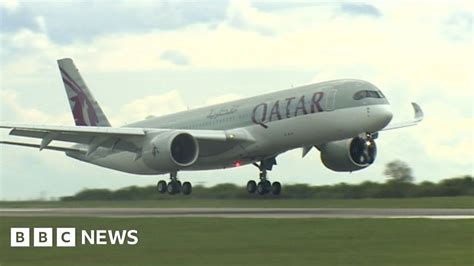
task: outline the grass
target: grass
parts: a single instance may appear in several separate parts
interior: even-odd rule
[[[277,199],[224,200],[217,199],[213,200],[191,199],[187,199],[182,196],[177,196],[172,199],[160,200],[138,201],[73,201],[69,202],[51,201],[20,201],[16,202],[10,201],[6,201],[0,202],[0,208],[57,208],[62,207],[66,208],[87,207],[106,207],[110,208],[117,207],[141,208],[150,207],[170,208],[183,207],[252,207],[275,208],[474,208],[474,197],[465,196],[455,197],[436,197],[416,198],[394,199],[309,199],[305,200]]]
[[[387,219],[241,219],[207,218],[66,218],[62,217],[24,218],[1,217],[0,226],[0,265],[7,265],[198,265],[384,265],[474,265],[474,220]],[[80,245],[75,248],[9,248],[9,227],[22,227],[61,227],[74,226],[79,231],[83,229],[137,229],[139,233],[139,244],[135,246],[102,246]]]

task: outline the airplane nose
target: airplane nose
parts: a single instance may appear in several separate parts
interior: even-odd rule
[[[393,117],[393,113],[391,108],[390,105],[386,104],[381,106],[377,113],[377,119],[383,126],[382,128],[388,125],[392,119]]]
[[[388,104],[383,104],[379,105],[371,106],[369,110],[370,110],[370,114],[368,113],[369,118],[370,116],[370,125],[369,127],[371,132],[376,132],[383,129],[384,128],[389,124],[393,116],[393,114],[391,108]]]

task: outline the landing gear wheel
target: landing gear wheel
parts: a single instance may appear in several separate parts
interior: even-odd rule
[[[264,186],[262,182],[259,182],[257,186],[257,193],[260,195],[264,195],[265,193],[265,191]]]
[[[185,195],[187,195],[191,194],[192,190],[192,186],[190,182],[184,182],[182,186],[182,193]]]
[[[176,194],[177,193],[181,193],[182,191],[182,185],[181,181],[177,180],[174,182],[176,182],[177,190]]]
[[[167,184],[164,180],[160,180],[157,184],[157,189],[159,193],[165,193],[167,190]]]
[[[248,193],[253,194],[257,189],[257,185],[255,181],[251,180],[249,182],[248,180],[247,186],[246,188]]]
[[[281,192],[281,186],[280,182],[273,182],[272,187],[272,194],[275,195],[279,195]]]
[[[266,180],[262,181],[263,184],[265,189],[266,189],[266,192],[269,192],[271,189],[271,185],[270,181]]]
[[[265,194],[270,192],[272,189],[272,187],[270,181],[266,180],[265,180],[263,181],[262,182],[265,190]]]
[[[260,181],[256,187],[256,191],[259,195],[263,195],[271,192],[275,195],[279,195],[281,192],[281,184],[278,182],[274,182],[273,184],[268,180],[267,171],[271,171],[273,166],[277,164],[275,157],[270,157],[272,158],[267,158],[262,160],[259,164],[255,162],[252,164],[257,167],[260,171],[259,175]],[[255,189],[255,182],[250,180],[247,184],[247,191],[250,193],[254,193]]]
[[[167,191],[170,195],[174,195],[174,194],[178,193],[178,183],[174,181],[172,181],[168,183],[167,187]]]

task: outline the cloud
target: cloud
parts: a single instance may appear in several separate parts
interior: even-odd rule
[[[0,9],[5,9],[7,12],[12,13],[17,10],[20,5],[18,0],[4,0],[0,2]]]
[[[145,119],[150,116],[160,116],[181,111],[186,110],[186,106],[183,102],[182,98],[177,90],[172,90],[163,94],[147,96],[139,99],[134,100],[128,103],[121,108],[118,116],[111,119],[114,125],[121,125]]]
[[[25,29],[27,29],[35,31],[39,30],[38,26],[34,18],[35,16],[27,9],[23,8],[19,8],[19,6],[12,7],[6,8],[10,5],[4,5],[0,10],[0,28],[3,34],[5,32],[10,32],[10,33]],[[3,4],[10,2],[8,1],[2,1]]]
[[[259,10],[266,12],[278,11],[292,9],[299,9],[317,6],[328,5],[332,5],[331,3],[317,2],[306,2],[292,1],[294,2],[286,1],[279,2],[275,1],[255,1],[257,2],[252,2],[252,6],[253,6]]]
[[[207,2],[179,1],[169,2],[139,1],[132,4],[125,1],[111,5],[107,2],[97,2],[93,4],[88,1],[60,2],[54,1],[50,2],[46,1],[37,2],[27,1],[14,13],[1,9],[2,29],[11,32],[26,28],[35,31],[41,30],[35,23],[35,17],[44,17],[44,24],[48,29],[48,37],[56,43],[90,42],[103,34],[140,33],[156,30],[174,30],[198,23],[213,23],[224,19],[227,3],[222,1],[216,2]]]
[[[175,50],[167,50],[163,52],[162,52],[160,56],[161,59],[167,61],[168,61],[176,65],[189,65],[189,59],[187,56],[180,52]]]
[[[2,36],[2,55],[7,54],[7,63],[2,65],[2,72],[11,78],[32,74],[44,68],[46,62],[54,62],[57,58],[65,56],[72,57],[81,62],[81,67],[101,72],[140,71],[176,68],[191,62],[193,67],[216,69],[295,68],[314,69],[318,80],[343,77],[366,78],[389,89],[400,83],[411,90],[411,95],[417,97],[431,97],[435,90],[455,100],[467,101],[465,97],[459,100],[459,92],[469,93],[473,79],[470,73],[472,66],[472,42],[452,42],[440,39],[439,28],[436,23],[426,23],[426,18],[419,19],[419,13],[407,13],[405,9],[385,9],[388,15],[375,23],[356,17],[344,17],[332,20],[327,19],[316,24],[307,23],[307,16],[316,11],[321,12],[319,7],[273,14],[257,11],[246,1],[230,3],[228,18],[214,29],[201,25],[192,25],[176,31],[105,35],[89,43],[77,43],[65,45],[57,45],[48,38],[46,34],[25,30]],[[262,25],[277,34],[271,36],[263,35],[253,29],[232,27],[235,12],[249,25]],[[428,16],[434,16],[443,10],[436,9]],[[453,86],[457,90],[443,90]],[[402,78],[397,74],[404,69]],[[440,22],[446,18],[440,17]]]
[[[250,1],[246,0],[231,0],[227,9],[227,18],[226,23],[232,27],[245,30],[250,30],[255,31],[261,34],[270,36],[275,34],[274,30],[272,29],[277,21],[276,18],[269,13],[261,12],[257,9],[251,5]]]
[[[94,61],[91,67],[104,71],[169,69],[170,63],[160,59],[162,54],[169,50],[185,54],[194,67],[219,68],[246,68],[291,67],[323,68],[340,67],[346,65],[372,65],[376,63],[393,68],[398,66],[392,60],[401,61],[412,57],[426,60],[419,55],[428,55],[427,59],[433,61],[434,56],[427,54],[442,49],[452,49],[449,45],[441,44],[431,30],[426,28],[415,18],[409,18],[404,23],[402,10],[375,24],[357,17],[344,17],[333,20],[327,19],[319,22],[333,11],[318,7],[273,14],[258,12],[247,3],[238,1],[230,4],[228,18],[215,28],[211,28],[203,24],[189,25],[177,31],[158,31],[154,32],[104,35],[89,43],[75,43],[67,45],[56,45],[45,35],[29,31],[29,35],[36,38],[17,44],[13,39],[23,34],[16,33],[6,40],[7,47],[28,47],[29,43],[48,42],[48,46],[40,53],[50,55],[50,60],[55,60],[57,55],[65,55],[80,59],[84,62]],[[234,26],[235,18],[233,14],[244,21],[245,28]],[[275,35],[265,35],[260,33],[260,27],[273,33]],[[437,53],[437,57],[446,55]],[[346,27],[351,24],[351,28]]]
[[[473,22],[473,14],[465,11],[461,12],[457,12],[451,15],[445,20],[443,24],[442,33],[448,38],[452,40],[459,41],[467,41],[472,40],[472,36],[473,32],[472,30]]]
[[[340,6],[340,12],[351,15],[356,16],[367,16],[378,17],[382,16],[382,15],[381,11],[374,6],[372,5],[361,3],[342,3]]]
[[[207,100],[204,106],[219,104],[231,101],[236,100],[243,98],[241,95],[230,93],[232,94],[225,94],[218,96],[212,97]]]
[[[2,103],[1,114],[1,120],[6,121],[18,123],[31,124],[35,123],[36,124],[61,125],[72,125],[73,123],[72,115],[70,113],[54,114],[44,112],[35,108],[30,108],[19,103],[18,95],[15,91],[3,89],[0,92],[0,98]]]
[[[47,33],[47,29],[45,19],[43,16],[39,16],[35,17],[35,20],[38,26],[38,29],[42,32]]]

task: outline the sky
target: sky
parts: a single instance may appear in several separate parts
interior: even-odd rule
[[[55,60],[66,57],[73,58],[92,92],[114,126],[143,119],[149,115],[157,116],[198,107],[338,78],[355,78],[367,80],[382,89],[394,109],[394,122],[410,119],[413,115],[410,102],[419,102],[425,113],[425,119],[418,127],[382,132],[377,140],[378,156],[374,164],[363,170],[351,173],[335,173],[324,167],[315,149],[302,159],[300,148],[277,157],[278,164],[268,177],[286,184],[304,183],[313,184],[356,183],[366,180],[382,182],[387,179],[382,175],[385,164],[398,158],[412,166],[416,182],[433,181],[473,173],[474,151],[473,94],[474,86],[473,5],[468,1],[378,1],[374,2],[256,1],[239,0],[232,1],[28,1],[5,0],[0,2],[0,121],[31,124],[74,125]],[[113,171],[73,160],[58,152],[1,145],[0,150],[0,199],[8,200],[47,199],[75,193],[86,188],[117,188],[134,185],[152,185],[168,176],[140,176]],[[225,170],[180,172],[179,179],[207,186],[223,183],[233,183],[243,186],[250,179],[258,179],[258,170],[251,165]],[[0,130],[0,140],[21,140],[8,135],[8,130]]]

